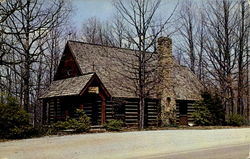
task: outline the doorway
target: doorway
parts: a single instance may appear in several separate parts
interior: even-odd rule
[[[183,101],[185,100],[181,101],[178,101],[179,107],[179,124],[182,125],[188,125],[188,106],[187,101]]]
[[[90,117],[91,124],[94,125],[101,125],[101,100],[98,94],[89,94],[85,96],[84,95],[83,109],[87,116]]]

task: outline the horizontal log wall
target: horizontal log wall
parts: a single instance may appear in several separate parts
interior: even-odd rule
[[[127,126],[133,127],[137,127],[139,123],[139,100],[137,99],[127,99],[125,105],[124,104],[125,110],[125,122]]]
[[[54,100],[50,99],[48,101],[49,105],[49,109],[47,110],[49,110],[48,115],[48,121],[49,123],[53,123],[55,120],[55,104]]]
[[[106,102],[106,121],[108,121],[114,118],[113,115],[113,102],[109,100],[107,101]],[[93,102],[84,102],[84,110],[87,115],[91,118],[92,117],[92,113],[93,109],[92,110],[93,104]],[[101,100],[100,100],[96,101],[96,102],[98,109],[98,123],[101,123]]]
[[[92,117],[92,102],[85,102],[84,104],[84,108],[83,109],[86,114],[88,117]]]
[[[139,121],[139,99],[133,98],[121,98],[117,99],[114,99],[113,105],[114,115],[114,119],[121,119],[125,122],[128,127],[138,127]],[[159,100],[157,99],[146,99],[145,104],[145,126],[157,126],[159,121],[159,116],[160,112],[159,105]],[[114,108],[116,107],[121,107],[118,109]],[[117,111],[115,110],[119,110],[119,112]],[[120,104],[117,103],[120,102]],[[123,111],[122,109],[123,107]]]
[[[135,98],[113,98],[106,101],[106,121],[109,121],[113,119],[122,120],[123,120],[128,127],[137,127],[139,123],[139,100]],[[147,99],[145,103],[145,126],[157,126],[159,121],[159,116],[160,112],[159,105],[159,100],[157,99]],[[59,98],[52,98],[47,100],[49,106],[48,107],[48,121],[50,124],[60,120],[64,120],[62,119],[65,118],[65,111],[62,105],[66,103],[60,103],[63,101]],[[91,118],[93,114],[93,102],[91,101],[84,101],[83,104],[85,113]],[[101,123],[101,100],[97,100],[96,103],[98,106],[98,123]]]
[[[61,105],[61,101],[60,98],[52,98],[47,101],[49,105],[48,112],[48,121],[49,123],[53,123],[57,121],[63,120],[65,117],[64,111]]]
[[[158,126],[160,121],[160,109],[159,100],[157,99],[150,99],[146,100],[146,107],[145,116],[146,126]]]
[[[108,121],[112,120],[114,115],[113,112],[113,102],[109,100],[107,101],[106,102],[106,121]]]

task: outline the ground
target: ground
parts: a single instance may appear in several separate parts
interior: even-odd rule
[[[203,149],[196,150],[183,152],[173,153],[168,153],[164,154],[156,155],[149,156],[143,159],[247,159],[249,155],[248,156],[249,148],[249,144],[244,144],[242,145],[238,145],[226,146],[218,147]]]
[[[250,141],[250,128],[243,128],[239,129],[229,129],[207,130],[171,130],[149,131],[130,132],[112,133],[89,134],[47,137],[32,139],[19,140],[0,143],[0,159],[69,159],[94,159],[105,158],[109,159],[126,158],[146,158],[150,159],[157,158],[157,159],[164,158],[172,159],[195,158],[213,158],[217,157],[219,159],[225,158],[230,159],[230,155],[232,159],[242,158],[245,159],[248,157],[248,152]]]

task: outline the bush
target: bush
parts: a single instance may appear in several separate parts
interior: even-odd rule
[[[90,119],[83,110],[78,109],[77,112],[79,115],[78,120],[80,123],[80,125],[76,128],[74,129],[77,131],[88,131],[90,128],[91,124]]]
[[[192,116],[194,118],[195,124],[203,126],[214,125],[223,125],[225,122],[225,111],[224,111],[222,103],[218,96],[218,95],[213,96],[209,93],[208,92],[204,92],[203,94],[202,92],[202,100],[195,103],[194,106],[195,110]]]
[[[124,122],[120,120],[111,120],[109,121],[104,125],[107,130],[112,131],[120,131],[122,128],[124,124]]]
[[[90,124],[90,118],[84,113],[85,112],[81,110],[77,110],[77,112],[79,116],[78,118],[70,118],[65,121],[61,121],[57,122],[51,126],[56,130],[56,131],[70,129],[74,129],[75,132],[85,132],[89,130],[90,126],[91,122]]]
[[[56,133],[55,129],[49,126],[35,126],[37,127],[33,127],[33,129],[31,131],[32,137],[38,137],[43,136],[56,134]]]
[[[240,115],[236,114],[230,114],[232,115],[228,115],[226,118],[226,124],[232,126],[241,126],[246,124],[246,121],[244,117]]]
[[[3,138],[25,138],[29,137],[33,135],[33,129],[32,125],[29,124],[29,114],[22,109],[19,105],[17,101],[12,97],[6,97],[5,101],[4,103],[0,103],[0,137]]]
[[[206,126],[211,125],[212,125],[212,116],[210,112],[206,106],[206,104],[205,106],[202,102],[198,102],[194,105],[195,111],[196,112],[193,112],[192,116],[194,119],[196,125]]]

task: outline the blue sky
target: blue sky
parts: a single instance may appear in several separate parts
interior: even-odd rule
[[[81,24],[89,18],[92,17],[96,17],[102,20],[106,20],[112,17],[113,13],[114,13],[115,9],[113,6],[113,0],[72,0],[73,10],[72,20],[75,25],[79,28]]]
[[[75,27],[80,28],[81,24],[89,18],[94,16],[102,20],[105,20],[112,19],[112,17],[115,13],[115,7],[113,6],[113,2],[116,0],[72,0],[72,4],[74,9],[72,17],[72,21]],[[177,0],[162,0],[162,4],[160,9],[162,14],[166,14],[167,15],[171,13],[175,6],[177,2]],[[125,3],[128,0],[124,0]],[[180,2],[183,1],[185,0],[180,0]],[[195,0],[193,1],[198,1],[196,0]]]

